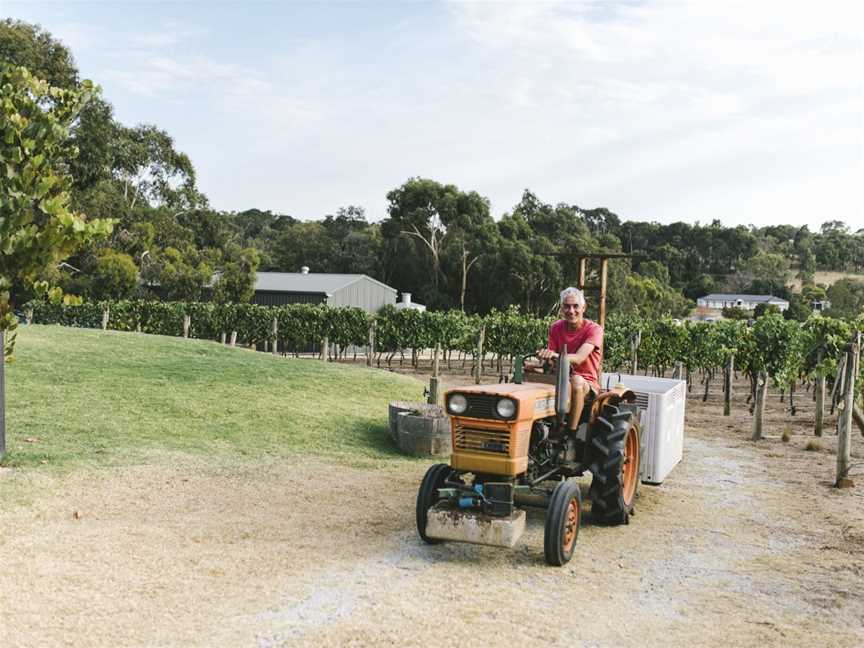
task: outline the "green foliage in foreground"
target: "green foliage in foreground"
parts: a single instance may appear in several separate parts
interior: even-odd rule
[[[348,461],[396,458],[387,430],[387,403],[395,399],[420,400],[423,386],[419,381],[383,371],[284,358],[228,348],[209,342],[133,334],[32,325],[19,328],[18,362],[7,366],[7,455],[2,462],[5,466],[98,464],[109,465],[136,463],[149,450],[169,450],[223,457],[302,456],[311,455],[340,456]]]

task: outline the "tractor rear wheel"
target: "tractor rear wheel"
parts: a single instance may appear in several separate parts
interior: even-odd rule
[[[437,489],[442,488],[451,469],[449,465],[439,463],[432,466],[428,469],[422,481],[417,495],[416,512],[416,520],[418,533],[423,541],[429,544],[436,544],[442,541],[426,536],[426,530],[429,508],[437,502]]]
[[[592,426],[590,451],[591,455],[590,470],[593,476],[589,492],[592,500],[592,517],[596,523],[610,525],[627,524],[634,511],[635,498],[640,478],[640,438],[638,425],[633,419],[633,411],[606,404]]]
[[[544,545],[545,563],[555,566],[561,566],[569,562],[574,552],[579,530],[581,513],[581,494],[578,483],[568,480],[559,483],[555,488],[550,499],[545,522]]]

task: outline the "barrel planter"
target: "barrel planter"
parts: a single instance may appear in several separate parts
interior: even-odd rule
[[[389,430],[390,436],[394,443],[398,445],[399,441],[398,424],[398,415],[402,413],[407,413],[422,407],[423,403],[403,401],[394,401],[389,403]]]
[[[426,457],[440,455],[449,455],[452,451],[450,427],[450,422],[445,410],[440,405],[419,404],[410,410],[397,413],[398,446],[403,453],[421,457]]]

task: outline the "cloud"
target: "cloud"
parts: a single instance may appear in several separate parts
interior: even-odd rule
[[[812,220],[813,188],[832,189],[831,206],[848,205],[846,218],[862,220],[864,197],[853,178],[862,174],[862,9],[857,2],[645,2],[534,2],[388,6],[385,12],[352,6],[260,5],[253,21],[235,10],[204,12],[184,3],[158,14],[140,9],[137,21],[81,3],[41,10],[55,16],[42,22],[71,46],[85,74],[103,85],[121,120],[154,122],[169,131],[194,159],[201,185],[217,207],[240,209],[255,204],[314,218],[343,204],[364,201],[372,218],[384,214],[386,192],[412,175],[424,175],[490,196],[496,215],[510,209],[526,186],[548,201],[607,206],[625,217],[732,219],[750,223],[780,215],[789,222]],[[230,133],[228,148],[221,133]]]

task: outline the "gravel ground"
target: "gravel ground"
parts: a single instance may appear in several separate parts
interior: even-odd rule
[[[187,456],[151,456],[144,465],[119,469],[82,469],[61,477],[33,473],[25,487],[26,501],[8,502],[0,513],[0,646],[426,646],[437,645],[560,646],[864,646],[864,475],[858,465],[855,489],[832,489],[834,436],[824,437],[822,451],[804,452],[811,417],[805,402],[793,424],[775,400],[770,411],[768,440],[749,443],[749,417],[741,405],[735,416],[723,419],[717,394],[707,402],[688,400],[685,458],[661,487],[641,487],[636,516],[628,527],[593,527],[586,511],[574,559],[564,568],[545,567],[542,548],[543,515],[532,510],[526,535],[513,551],[454,544],[423,546],[414,530],[414,500],[420,479],[431,462],[399,462],[376,468],[336,466],[320,461],[273,461],[216,466]],[[20,492],[22,476],[6,469],[0,479]],[[864,440],[855,434],[856,461],[861,463]],[[793,438],[787,444],[778,437],[788,425]]]

